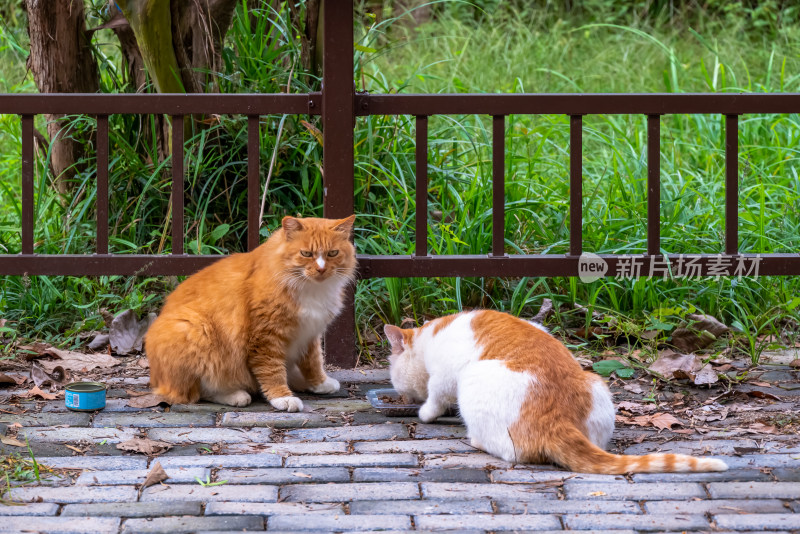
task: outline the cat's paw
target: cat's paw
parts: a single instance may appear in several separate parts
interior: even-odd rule
[[[429,403],[426,403],[421,406],[418,416],[422,422],[427,423],[431,422],[438,418],[441,413],[435,406]]]
[[[249,405],[251,402],[251,395],[245,391],[240,390],[229,394],[223,395],[218,395],[216,398],[220,403],[236,407],[241,407]]]
[[[338,392],[340,388],[340,384],[337,380],[330,377],[326,377],[325,381],[315,386],[310,387],[309,390],[314,393],[319,394],[328,394]]]
[[[299,398],[292,396],[285,396],[272,399],[268,402],[277,410],[291,412],[298,412],[303,410],[303,403]]]

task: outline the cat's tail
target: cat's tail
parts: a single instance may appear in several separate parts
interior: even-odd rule
[[[728,467],[723,461],[716,459],[700,458],[679,454],[651,454],[639,456],[610,454],[593,443],[578,429],[570,424],[569,428],[559,428],[556,436],[549,440],[550,450],[546,451],[551,460],[575,472],[602,474],[649,473],[727,471]]]

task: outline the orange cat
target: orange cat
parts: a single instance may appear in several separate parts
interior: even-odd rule
[[[403,329],[390,325],[385,325],[385,332],[391,344],[390,369],[392,383],[401,394],[424,403],[418,413],[423,422],[433,421],[456,401],[472,445],[511,462],[539,463],[554,462],[576,472],[611,474],[650,472],[722,471],[728,468],[723,461],[676,454],[653,454],[642,456],[615,455],[604,451],[613,431],[615,416],[610,390],[598,375],[583,371],[568,349],[539,325],[497,311],[480,310],[438,318],[417,329]]]
[[[356,263],[355,250],[350,240],[355,215],[341,220],[284,217],[281,228],[253,252],[231,255],[187,278],[168,298],[160,315],[147,332],[145,346],[151,369],[151,388],[172,403],[192,403],[202,399],[235,406],[245,406],[251,402],[251,394],[260,390],[275,409],[293,412],[303,410],[302,401],[293,395],[289,388],[330,394],[339,390],[339,383],[324,373],[321,346],[321,334],[343,306],[343,288],[354,280]]]

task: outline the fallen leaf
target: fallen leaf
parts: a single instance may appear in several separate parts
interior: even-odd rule
[[[13,378],[12,377],[5,374],[0,373],[0,385],[17,385],[17,381]]]
[[[710,364],[703,364],[702,360],[699,356],[692,354],[682,354],[669,350],[665,350],[660,353],[656,361],[650,366],[648,370],[661,375],[668,379],[691,379],[696,385],[711,384],[716,383],[719,379],[717,373]]]
[[[27,445],[18,440],[14,437],[0,436],[0,440],[3,444],[12,446],[21,447],[27,447]]]
[[[136,365],[142,368],[146,369],[150,368],[150,366],[149,361],[145,358],[140,358],[136,361]]]
[[[155,462],[155,464],[147,475],[142,485],[142,489],[149,487],[153,485],[161,482],[169,478],[165,471],[159,462]]]
[[[789,363],[790,366],[794,368],[800,368],[800,359],[795,359]]]
[[[778,396],[768,393],[756,390],[745,393],[749,396],[759,398],[766,398],[777,401],[782,400]]]
[[[66,444],[64,446],[69,449],[74,451],[80,454],[84,454],[85,452],[85,450],[77,447]]]
[[[595,497],[608,495],[604,492],[600,491],[589,492],[588,496]]]
[[[689,323],[675,329],[671,337],[671,344],[684,353],[692,352],[709,345],[721,335],[728,332],[729,328],[712,316],[708,315],[695,314],[691,314],[686,317],[691,321]]]
[[[58,396],[54,394],[47,393],[41,390],[38,386],[35,386],[23,396],[28,397],[38,396],[45,400],[55,400]]]
[[[53,369],[51,373],[46,372],[36,361],[32,365],[30,375],[31,379],[37,387],[40,387],[47,384],[57,387],[65,385],[69,380],[69,372],[60,365],[56,365]]]
[[[548,298],[544,298],[538,313],[531,319],[534,322],[541,324],[543,324],[550,315],[554,312],[554,308],[552,300]]]
[[[661,429],[671,429],[672,425],[677,425],[684,426],[677,418],[669,414],[663,413],[661,414],[654,414],[649,422],[655,427]]]
[[[773,434],[777,432],[777,428],[774,426],[761,423],[755,423],[750,426],[748,430],[753,431],[757,431],[755,432],[762,433]]]
[[[88,348],[95,351],[99,350],[103,348],[109,344],[110,337],[109,334],[99,334],[94,337],[90,343],[88,344]]]
[[[298,477],[304,478],[308,478],[309,479],[313,477],[311,476],[313,475],[304,473],[298,472],[293,472],[292,475]]]
[[[145,333],[157,316],[155,313],[150,313],[147,317],[140,321],[133,310],[127,310],[114,317],[110,325],[109,340],[111,348],[116,354],[122,355],[126,355],[132,352],[140,352],[142,349],[142,345]]]
[[[96,368],[105,368],[112,367],[121,363],[120,361],[113,357],[106,354],[100,353],[87,354],[73,351],[67,351],[51,347],[47,349],[46,354],[53,356],[58,360],[40,360],[39,363],[46,372],[52,374],[58,366],[66,370],[77,372],[86,372]]]
[[[638,384],[634,383],[632,384],[628,384],[624,386],[623,385],[623,389],[632,393],[636,394],[640,394],[644,392],[643,388]]]
[[[710,364],[706,364],[697,372],[693,378],[694,384],[699,385],[711,384],[715,383],[719,381],[718,373],[713,368]]]
[[[645,405],[629,401],[623,401],[618,404],[618,408],[632,413],[645,414],[656,410],[655,406],[651,404],[647,404]]]
[[[130,407],[141,408],[147,408],[154,407],[162,403],[169,404],[164,398],[155,394],[150,393],[138,396],[137,396],[128,400],[126,404]]]
[[[624,378],[632,376],[634,371],[621,362],[615,359],[606,359],[593,364],[593,370],[602,376],[610,376],[611,373],[616,371],[618,376]],[[622,371],[626,376],[619,375]],[[629,370],[630,374],[627,374]]]
[[[167,451],[172,448],[171,444],[165,442],[153,440],[146,438],[136,438],[117,444],[116,449],[144,454],[150,456],[160,454]]]
[[[757,381],[753,380],[755,381],[751,381],[748,383],[755,386],[764,387],[771,387],[771,384],[764,382]]]

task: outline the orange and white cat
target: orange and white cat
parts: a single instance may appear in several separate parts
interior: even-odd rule
[[[583,370],[567,348],[540,325],[497,311],[479,310],[438,318],[417,329],[403,329],[390,325],[384,327],[391,345],[390,368],[392,384],[401,394],[423,404],[418,413],[423,422],[433,421],[456,402],[466,426],[471,445],[510,462],[535,463],[555,463],[576,472],[611,474],[649,472],[725,471],[728,466],[720,460],[699,458],[676,454],[653,454],[642,456],[615,455],[604,451],[614,430],[615,412],[610,390],[598,375]]]
[[[340,383],[325,374],[321,349],[321,335],[343,306],[344,287],[353,281],[356,264],[355,250],[350,240],[354,220],[352,216],[341,220],[284,217],[280,228],[263,244],[249,253],[235,254],[219,261],[189,277],[168,297],[161,313],[146,334],[145,347],[150,364],[152,389],[171,403],[192,403],[202,399],[235,406],[249,405],[252,394],[261,391],[275,409],[293,412],[302,410],[303,404],[289,388],[324,394],[339,391]]]

